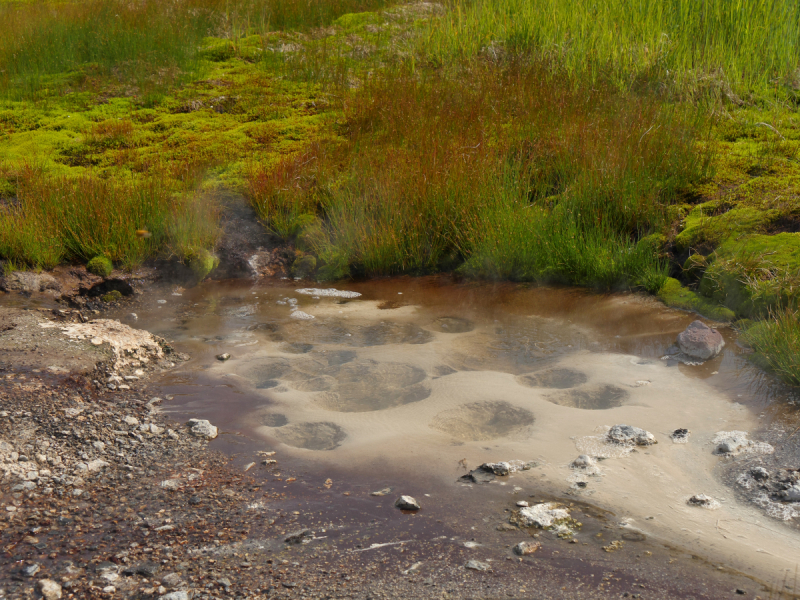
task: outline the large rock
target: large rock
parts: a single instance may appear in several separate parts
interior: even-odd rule
[[[725,343],[720,333],[715,329],[709,327],[700,321],[696,320],[689,325],[685,330],[678,335],[677,340],[678,346],[683,353],[693,358],[703,360],[707,360],[716,356],[720,353]]]
[[[53,276],[46,273],[22,272],[13,272],[0,279],[0,288],[9,291],[13,291],[30,293],[41,292],[48,290],[60,290],[60,284]]]

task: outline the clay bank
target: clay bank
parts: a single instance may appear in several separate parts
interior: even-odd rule
[[[794,393],[755,367],[733,330],[635,294],[599,294],[568,288],[458,283],[444,278],[398,278],[320,288],[290,281],[208,281],[190,289],[158,285],[103,314],[60,308],[45,297],[5,296],[0,330],[1,361],[6,369],[27,369],[27,376],[82,376],[110,414],[116,401],[141,392],[140,413],[121,415],[122,427],[143,438],[182,440],[226,459],[237,481],[224,488],[248,509],[223,504],[208,506],[215,518],[231,518],[240,510],[267,530],[196,546],[193,557],[219,567],[206,588],[182,574],[182,586],[163,585],[162,575],[123,575],[137,565],[114,558],[116,577],[92,584],[103,593],[168,598],[181,591],[210,599],[219,587],[226,561],[269,564],[273,580],[286,560],[281,586],[252,583],[243,597],[314,594],[318,580],[303,570],[335,563],[386,584],[386,597],[483,597],[481,591],[534,598],[526,583],[536,572],[542,597],[612,597],[647,592],[643,597],[716,597],[789,593],[800,550],[800,458]],[[38,446],[26,452],[10,426],[3,430],[5,475],[2,484],[13,514],[27,497],[45,498],[59,488],[47,479],[103,470],[115,460],[89,444],[64,474],[39,466],[37,477],[19,454],[48,454]],[[148,483],[172,502],[192,498],[205,475],[194,474],[190,460]],[[366,580],[347,589],[352,598],[378,593]],[[71,578],[55,572],[50,578],[59,586]],[[148,547],[167,548],[156,532]]]

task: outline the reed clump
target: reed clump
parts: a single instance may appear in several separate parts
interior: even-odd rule
[[[11,259],[17,264],[38,268],[50,268],[67,261],[88,261],[98,256],[104,256],[126,267],[136,266],[148,258],[161,255],[174,255],[182,259],[205,248],[213,247],[219,236],[217,208],[209,201],[202,201],[176,184],[166,173],[154,174],[138,180],[114,181],[87,174],[79,177],[45,175],[33,168],[25,168],[18,175],[16,196],[0,203],[0,256]]]
[[[701,129],[697,113],[668,107],[649,96],[621,96],[610,87],[575,88],[554,78],[546,65],[515,64],[506,66],[478,65],[456,78],[438,74],[376,78],[345,102],[341,128],[346,143],[318,148],[299,162],[250,175],[251,196],[265,223],[289,236],[302,235],[324,264],[322,275],[420,273],[457,268],[466,274],[521,280],[547,280],[600,286],[637,285],[656,290],[667,275],[651,249],[637,248],[637,241],[665,223],[666,210],[684,186],[703,175],[709,161],[694,143]],[[310,232],[300,222],[294,231],[284,223],[305,214]]]

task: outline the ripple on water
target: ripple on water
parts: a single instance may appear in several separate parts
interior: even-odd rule
[[[504,401],[481,401],[460,406],[456,408],[444,411],[435,416],[430,424],[432,428],[464,441],[478,441],[489,440],[510,435],[521,431],[534,423],[535,419],[534,415],[527,410],[512,405]]]
[[[515,379],[521,385],[528,387],[535,387],[565,389],[576,387],[589,381],[587,375],[579,371],[567,368],[555,368],[536,373],[521,375]]]
[[[580,389],[574,389],[549,396],[544,399],[550,402],[562,406],[581,409],[592,410],[603,410],[621,406],[628,397],[628,392],[623,389],[613,385],[598,386]]]
[[[304,422],[292,425],[288,425],[277,430],[274,435],[284,443],[294,447],[322,451],[332,450],[339,446],[347,437],[345,431],[336,424],[328,422]]]

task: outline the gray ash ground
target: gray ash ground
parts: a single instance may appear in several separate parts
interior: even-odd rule
[[[248,455],[234,456],[209,449],[205,440],[193,438],[182,424],[165,422],[146,390],[101,391],[83,376],[56,377],[6,366],[0,373],[0,431],[7,474],[0,483],[2,530],[0,534],[0,598],[33,598],[45,578],[59,584],[63,598],[612,598],[739,597],[737,587],[752,598],[761,587],[746,578],[686,557],[676,550],[619,536],[604,512],[580,504],[572,510],[596,543],[571,543],[541,532],[542,550],[521,559],[510,548],[530,535],[506,524],[510,503],[487,496],[485,512],[467,517],[433,507],[414,483],[404,491],[421,497],[423,511],[405,515],[393,507],[394,495],[370,497],[370,482],[346,482],[336,472],[310,473],[281,461],[266,467]],[[488,563],[492,570],[482,573],[464,568],[469,559]],[[292,534],[306,528],[305,543],[285,542]],[[622,541],[612,554],[602,548],[614,539]],[[481,538],[482,546],[469,548],[463,544],[473,538]]]

